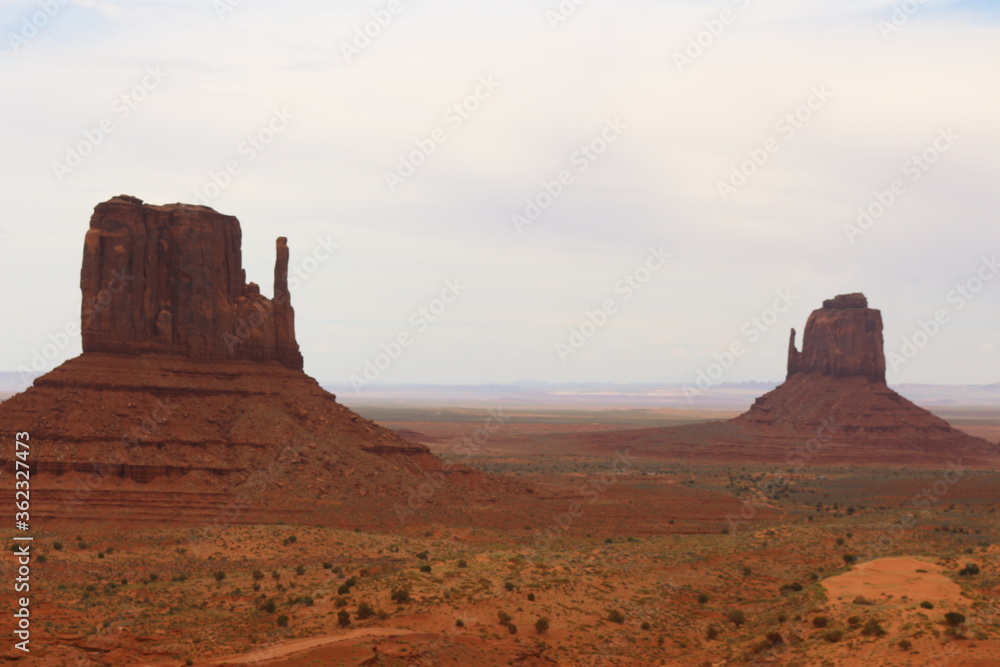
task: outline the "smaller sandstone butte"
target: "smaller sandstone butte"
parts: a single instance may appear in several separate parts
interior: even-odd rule
[[[953,428],[947,422],[901,396],[886,385],[881,313],[869,307],[865,295],[854,293],[827,300],[808,317],[801,351],[796,349],[794,328],[789,344],[786,382],[757,399],[748,411],[729,421],[593,435],[585,446],[606,452],[627,445],[640,455],[735,462],[740,461],[777,462],[795,466],[810,463],[839,463],[901,465],[945,465],[960,461],[965,465],[995,465],[1000,454],[996,445]]]
[[[789,346],[787,378],[797,373],[814,373],[836,377],[863,376],[875,381],[885,382],[885,359],[883,351],[882,320],[880,311],[868,308],[867,298],[862,294],[855,293],[824,300],[822,308],[813,311],[806,324],[801,353],[795,347],[795,329],[792,330]]]
[[[292,369],[301,370],[304,364],[295,338],[294,317],[287,286],[288,249],[285,237],[278,238],[273,300],[263,297],[256,283],[247,283],[242,263],[240,222],[234,217],[220,214],[209,208],[180,204],[153,207],[131,196],[119,196],[96,206],[85,238],[81,286],[83,297],[82,335],[84,352],[137,354],[159,353],[206,361],[225,360],[276,361]]]

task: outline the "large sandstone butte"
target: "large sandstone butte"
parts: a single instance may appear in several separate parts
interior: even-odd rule
[[[118,196],[96,207],[85,240],[81,281],[83,353],[36,380],[30,388],[0,404],[0,431],[12,442],[15,431],[31,433],[32,518],[49,524],[87,520],[179,522],[217,528],[231,522],[299,522],[357,526],[440,520],[467,511],[485,520],[484,509],[526,486],[441,462],[425,445],[412,443],[350,411],[303,372],[287,285],[288,249],[284,238],[278,238],[273,300],[263,297],[254,283],[246,283],[241,258],[241,230],[237,219],[197,205],[150,206],[133,197]]]
[[[887,464],[894,465],[947,465],[953,462],[971,465],[995,465],[1000,455],[999,446],[957,430],[942,419],[911,402],[886,386],[881,312],[870,308],[864,295],[855,293],[828,299],[808,317],[800,352],[795,345],[795,329],[791,330],[786,381],[757,399],[748,411],[729,421],[596,435],[591,444],[599,451],[631,444],[637,453],[657,456],[728,461],[781,462],[795,466],[811,463]]]

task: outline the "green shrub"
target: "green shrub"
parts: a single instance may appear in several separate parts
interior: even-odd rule
[[[277,616],[276,622],[279,627],[287,627],[289,622],[289,617],[284,614]]]
[[[607,621],[619,624],[623,624],[625,620],[624,616],[618,609],[613,609],[608,612]]]
[[[369,603],[362,602],[358,607],[356,614],[357,618],[361,620],[369,618],[375,615],[375,611]]]
[[[349,626],[351,622],[351,618],[349,613],[345,610],[338,611],[337,617],[339,625],[343,627]]]
[[[745,613],[741,610],[732,610],[727,613],[727,619],[737,627],[742,626],[746,622],[746,618]]]
[[[823,635],[823,639],[828,642],[833,643],[839,642],[843,637],[843,632],[840,630],[834,629],[828,631]]]
[[[549,620],[544,617],[540,617],[535,623],[535,629],[538,634],[542,634],[546,632],[550,628]]]
[[[934,604],[932,602],[928,601],[924,601],[920,603],[920,607],[930,610],[934,608]]]
[[[947,612],[944,616],[946,622],[949,626],[954,627],[958,626],[965,622],[966,618],[963,613],[952,611],[951,612]]]

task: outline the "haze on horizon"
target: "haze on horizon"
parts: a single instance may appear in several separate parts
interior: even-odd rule
[[[563,17],[559,2],[367,2],[336,9],[311,0],[272,4],[234,0],[105,2],[51,0],[0,5],[0,78],[11,99],[0,109],[5,213],[0,222],[0,278],[5,285],[0,326],[0,370],[13,371],[44,352],[46,370],[80,352],[79,336],[47,349],[80,315],[79,275],[83,238],[94,205],[122,193],[153,203],[202,203],[241,219],[246,276],[270,295],[276,236],[290,239],[297,333],[309,375],[343,386],[402,335],[410,342],[376,378],[376,383],[469,384],[520,380],[688,383],[737,341],[746,349],[719,380],[735,382],[783,378],[789,328],[802,332],[808,313],[836,294],[861,291],[884,316],[889,383],[983,384],[996,382],[1000,349],[1000,232],[996,217],[996,178],[1000,170],[1000,8],[988,2],[850,0],[803,5],[789,0],[584,2]],[[576,329],[610,301],[613,306],[580,350],[560,354]],[[890,361],[915,339],[927,343],[904,364]],[[357,32],[376,19],[385,23],[366,44]],[[29,39],[26,25],[44,10],[51,14]],[[866,230],[857,225],[859,210],[878,207]]]

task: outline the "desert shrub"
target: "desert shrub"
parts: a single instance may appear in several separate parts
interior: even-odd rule
[[[514,583],[509,581],[508,581],[503,584],[506,591],[513,591],[516,587]]]
[[[328,562],[323,562],[322,565],[323,569],[327,569],[328,570],[333,568],[332,563]]]
[[[506,627],[507,627],[509,633],[513,635],[517,633],[517,627],[516,625],[512,623],[508,623]]]
[[[846,565],[854,565],[857,561],[857,556],[854,554],[844,554],[842,557]]]
[[[783,643],[783,638],[780,632],[775,631],[771,631],[766,634],[767,640],[773,645]]]
[[[60,551],[64,548],[62,543],[57,541],[53,543],[53,548],[58,551]]]
[[[335,599],[334,602],[335,607],[340,608],[347,606],[348,602],[347,598],[340,596]]]
[[[407,603],[411,601],[410,592],[408,588],[402,587],[404,588],[393,589],[390,596],[392,600],[398,603]]]
[[[159,577],[160,576],[156,573],[150,573],[148,579],[150,582],[154,582],[158,581]]]
[[[803,589],[803,585],[798,582],[793,582],[784,584],[780,588],[780,592],[784,593],[793,592],[799,592]]]
[[[356,614],[357,618],[361,620],[369,618],[375,615],[375,610],[371,606],[371,605],[363,601],[358,607]]]
[[[532,593],[528,593],[527,596],[527,600],[533,602],[535,601],[535,595]]]
[[[980,574],[980,569],[978,565],[969,563],[957,573],[961,576],[974,576]]]
[[[742,626],[746,622],[746,618],[745,613],[741,610],[731,610],[726,614],[727,619],[736,626]]]
[[[852,604],[859,605],[871,606],[875,604],[875,602],[861,595],[857,595],[852,602]]]
[[[903,650],[910,650],[913,644],[907,639],[903,639],[898,642],[899,648]]]
[[[425,564],[420,566],[420,571],[423,572],[428,573],[432,571],[432,567],[428,564]]]
[[[500,625],[506,625],[510,623],[512,619],[508,613],[504,611],[498,611],[498,620]]]
[[[354,587],[357,583],[357,579],[354,577],[350,577],[345,580],[344,584],[350,587]]]
[[[428,560],[429,556],[429,552],[427,551],[423,551],[416,554],[415,553],[416,558],[424,560]]]
[[[227,577],[224,571],[220,570],[213,573],[213,577],[219,584]]]
[[[928,601],[924,601],[920,603],[920,607],[930,610],[934,608],[934,604],[932,602]]]
[[[463,619],[460,618],[455,620],[455,626],[461,628],[465,626]]]
[[[264,578],[264,573],[259,570],[255,569],[252,573],[252,577],[255,581],[260,580]]]
[[[833,643],[839,642],[843,637],[843,631],[835,629],[827,631],[823,636],[823,639],[828,642]]]
[[[351,621],[350,614],[346,610],[342,610],[338,612],[337,617],[339,625],[345,627],[350,625]]]
[[[640,626],[641,630],[647,631],[651,629],[651,624],[647,621],[643,621]]]
[[[538,634],[542,634],[546,632],[550,627],[549,620],[544,617],[540,617],[535,623],[535,629]]]
[[[267,613],[275,613],[277,606],[274,600],[268,600],[262,605],[261,609]]]
[[[337,590],[338,595],[346,595],[350,594],[351,588],[347,584],[343,584],[338,587],[338,592]]]
[[[622,624],[624,623],[625,619],[624,615],[620,611],[616,609],[611,609],[608,613],[606,620],[613,623]]]
[[[836,545],[841,546],[845,543],[845,539],[843,537],[840,537],[836,538]]]
[[[457,567],[462,568],[466,568],[468,565],[466,560],[464,559],[460,559],[457,563]]]
[[[860,626],[862,621],[861,617],[857,616],[850,616],[847,620],[849,626],[853,628]]]
[[[305,568],[304,566],[300,564],[300,565],[296,566],[295,570],[296,574],[300,576],[304,574],[305,572]]]
[[[742,567],[742,572],[744,576],[748,576],[752,573],[752,569],[747,566]]]
[[[708,600],[709,602],[709,598],[706,594],[702,593],[697,596],[697,602],[702,605],[707,604]]]
[[[812,621],[813,626],[817,628],[823,628],[827,626],[829,621],[828,617],[824,616],[815,616]]]
[[[950,627],[955,627],[965,622],[966,618],[963,613],[952,611],[951,612],[947,612],[944,616],[946,622]]]
[[[276,622],[279,627],[287,627],[289,622],[289,617],[284,614],[277,616]]]
[[[881,637],[886,634],[886,630],[881,625],[878,620],[871,618],[865,624],[860,633],[865,636],[870,636]]]
[[[718,636],[720,631],[718,627],[714,624],[710,624],[706,631],[706,638],[709,640],[715,640]]]

